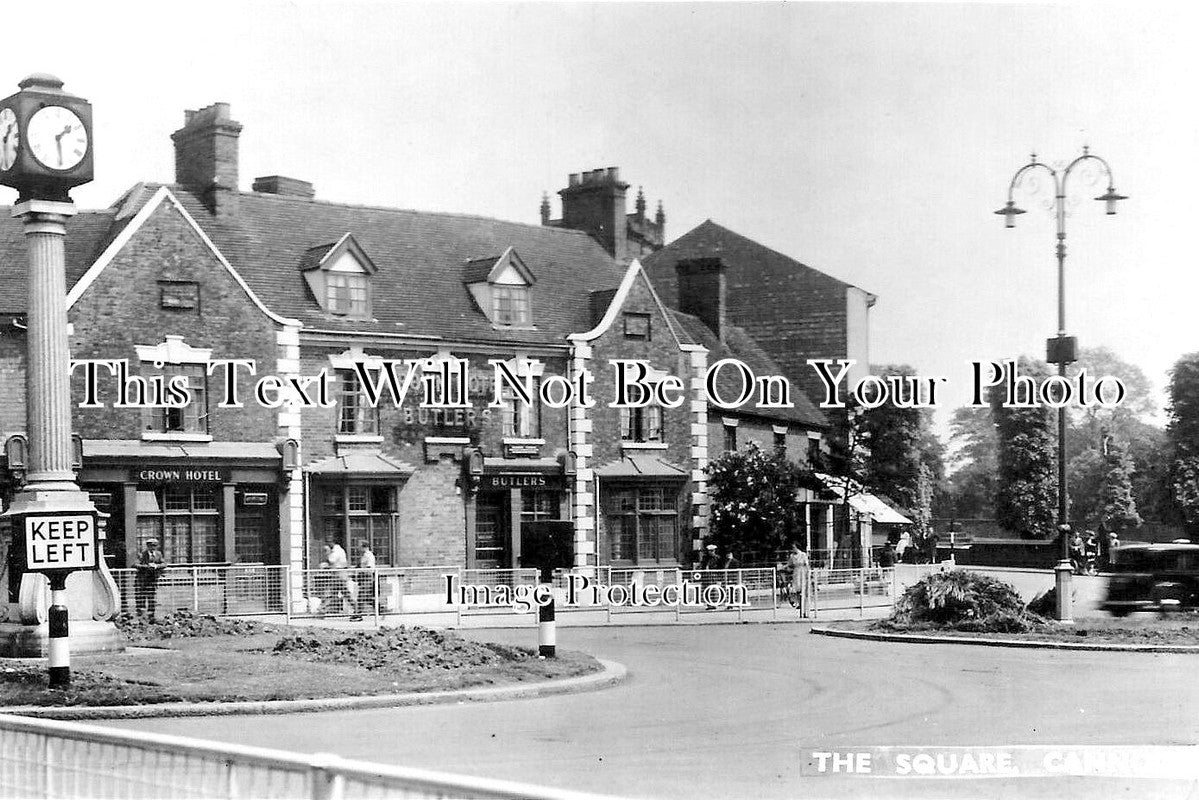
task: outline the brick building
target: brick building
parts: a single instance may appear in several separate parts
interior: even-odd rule
[[[316,566],[324,540],[338,540],[352,555],[367,540],[380,564],[509,567],[521,564],[522,540],[536,528],[570,532],[576,564],[690,564],[704,534],[707,409],[699,389],[707,351],[661,302],[631,252],[658,245],[663,222],[623,213],[623,185],[607,170],[604,191],[619,191],[625,243],[569,228],[317,201],[311,184],[281,175],[257,178],[251,191],[239,191],[238,144],[242,129],[222,103],[187,114],[175,140],[176,183],[135,185],[108,209],[77,214],[68,224],[67,279],[72,358],[106,361],[96,368],[96,395],[88,398],[82,367],[72,377],[79,482],[109,516],[108,552],[114,566],[127,566],[148,537],[160,538],[170,564],[257,563]],[[0,440],[5,443],[0,499],[10,495],[24,477],[24,242],[18,222],[0,218],[0,392]],[[460,408],[421,408],[417,388],[403,403],[370,401],[392,363],[420,362],[417,381],[457,359],[469,362]],[[685,397],[677,406],[609,409],[613,388],[611,358],[639,360],[653,382],[678,375]],[[534,388],[591,370],[594,406],[520,403],[508,385],[501,408],[490,405],[495,383],[494,360]],[[181,382],[188,404],[169,408],[157,394],[173,380]],[[258,379],[274,381],[255,397]]]

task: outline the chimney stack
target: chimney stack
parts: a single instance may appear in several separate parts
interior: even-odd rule
[[[727,298],[725,268],[720,257],[681,259],[676,266],[679,310],[697,317],[715,333],[720,342],[726,342],[727,326],[726,314]]]
[[[175,145],[175,182],[198,195],[216,216],[224,216],[236,212],[238,185],[238,138],[242,128],[241,124],[231,119],[229,104],[218,102],[202,109],[185,111],[185,125],[171,135]]]
[[[252,186],[253,192],[308,199],[314,199],[315,191],[312,183],[294,178],[277,175],[271,176],[262,176],[254,179]]]
[[[590,234],[617,260],[624,261],[628,259],[627,247],[628,227],[625,196],[628,184],[621,181],[618,167],[610,167],[591,170],[569,175],[567,187],[558,192],[562,199],[562,227],[583,231]]]

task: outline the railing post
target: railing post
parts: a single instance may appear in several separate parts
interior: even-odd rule
[[[198,568],[194,566],[191,568],[192,576],[193,613],[199,614]]]
[[[342,800],[344,792],[344,778],[336,767],[340,759],[337,755],[326,753],[318,753],[313,755],[310,764],[311,795],[312,800]]]
[[[737,583],[733,585],[740,585],[744,586],[744,569],[737,569]],[[739,622],[743,621],[743,608],[741,604],[738,604],[737,608],[738,614],[738,620]]]
[[[373,601],[375,625],[377,629],[381,627],[380,604],[380,587],[379,572],[377,567],[372,569],[373,592]]]
[[[230,800],[237,800],[239,793],[237,781],[237,763],[232,759],[226,760],[226,797]]]
[[[292,621],[292,569],[290,564],[283,566],[284,591],[283,595],[285,619],[286,623],[290,625]]]
[[[771,567],[771,593],[772,615],[772,620],[777,620],[778,602],[778,574],[777,567]]]
[[[43,758],[43,796],[48,799],[56,797],[53,788],[53,776],[57,768],[54,762],[56,750],[52,736],[48,734],[43,736],[44,747]]]
[[[860,567],[859,572],[858,589],[860,618],[864,617],[866,581],[866,572],[864,567]]]

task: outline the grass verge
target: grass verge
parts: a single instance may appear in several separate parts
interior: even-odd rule
[[[376,631],[350,631],[280,626],[175,613],[154,624],[128,617],[117,622],[134,647],[124,653],[73,657],[71,689],[49,691],[44,660],[12,662],[0,670],[0,705],[106,706],[152,704],[180,701],[199,702],[284,700],[439,691],[542,681],[588,674],[600,670],[599,662],[584,654],[559,650],[557,659],[539,659],[534,650],[468,641],[453,633],[415,627],[386,628]]]

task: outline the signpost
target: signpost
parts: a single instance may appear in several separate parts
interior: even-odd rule
[[[98,565],[97,516],[87,513],[53,515],[31,514],[23,517],[25,572],[40,572],[46,574],[50,584],[51,602],[48,615],[49,629],[48,654],[50,688],[67,688],[70,684],[69,614],[66,601],[66,579],[73,570],[95,570]]]

